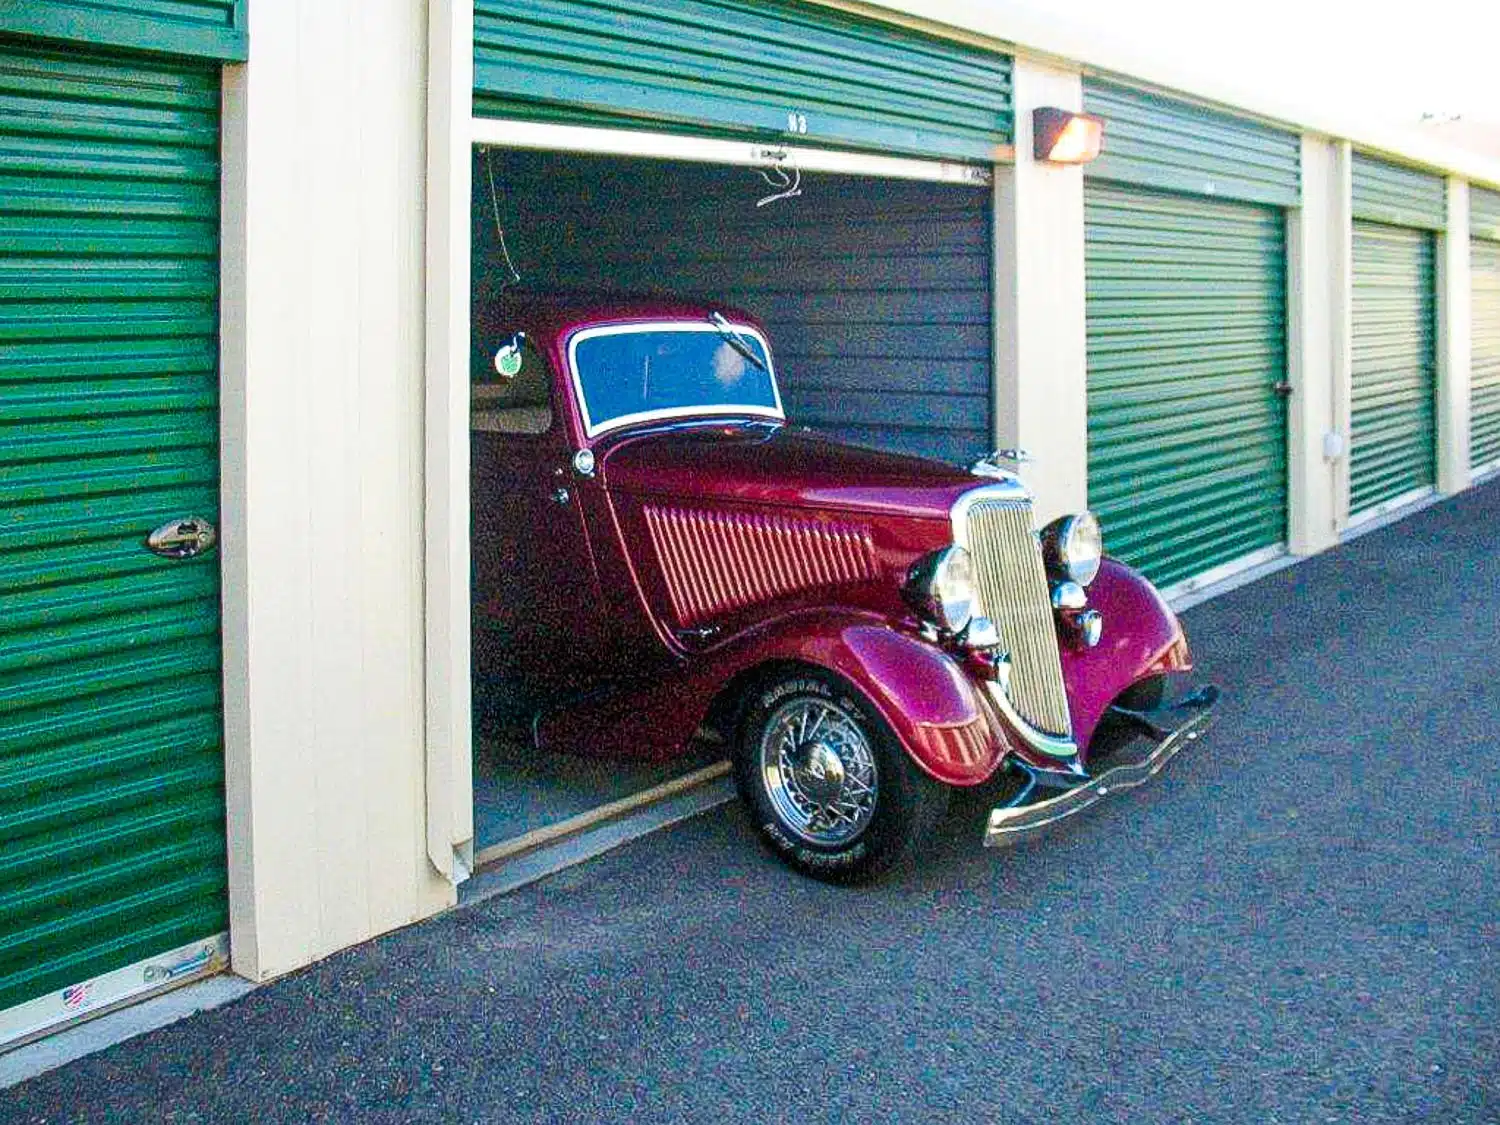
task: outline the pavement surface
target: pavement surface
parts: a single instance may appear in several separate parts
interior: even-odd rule
[[[737,805],[700,817],[520,892],[468,907],[336,956],[236,1001],[0,1092],[0,1121],[11,1122],[596,1121],[1417,1122],[1500,1123],[1500,693],[1494,671],[1500,664],[1500,486],[1491,484],[1189,611],[1186,618],[1202,669],[1227,689],[1217,726],[1151,785],[1098,806],[1042,839],[996,854],[978,846],[984,800],[961,801],[925,854],[871,889],[837,890],[792,875],[760,851]]]

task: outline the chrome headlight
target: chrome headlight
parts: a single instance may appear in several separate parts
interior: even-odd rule
[[[1041,533],[1044,561],[1054,580],[1071,580],[1082,587],[1088,586],[1097,575],[1102,558],[1102,536],[1098,521],[1091,512],[1085,511],[1075,515],[1065,516],[1049,524]]]
[[[963,547],[951,546],[925,555],[910,567],[903,589],[903,597],[923,619],[949,633],[960,633],[974,616],[976,599],[970,555]]]

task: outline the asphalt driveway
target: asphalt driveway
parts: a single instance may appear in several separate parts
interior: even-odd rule
[[[0,1119],[7,1121],[781,1121],[1500,1122],[1500,689],[1500,486],[1489,485],[1187,613],[1201,666],[1227,689],[1217,727],[1151,786],[1097,807],[1049,837],[997,855],[978,846],[983,803],[964,802],[923,859],[869,890],[836,890],[795,877],[760,852],[737,806],[698,818],[521,892],[459,911],[345,953],[239,1000],[0,1093]]]

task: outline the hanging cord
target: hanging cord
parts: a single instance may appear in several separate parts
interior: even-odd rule
[[[783,163],[779,163],[768,169],[761,168],[757,170],[766,183],[774,189],[773,193],[757,200],[756,204],[757,208],[786,199],[797,197],[802,194],[800,169],[792,165],[792,174],[788,175]],[[786,160],[782,155],[781,160]]]
[[[492,150],[485,148],[485,166],[488,179],[494,220],[504,263],[511,277],[500,285],[500,293],[510,285],[520,283],[522,279],[510,256],[501,219],[492,163]]]

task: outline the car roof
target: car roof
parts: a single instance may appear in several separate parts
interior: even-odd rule
[[[475,328],[481,332],[506,332],[524,328],[533,335],[554,338],[569,335],[580,328],[602,324],[661,319],[706,321],[711,312],[718,312],[730,320],[762,328],[759,318],[729,304],[675,298],[670,296],[581,290],[534,291],[510,290],[489,301],[480,302],[475,317]]]

